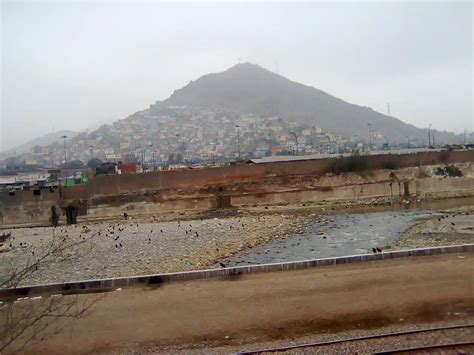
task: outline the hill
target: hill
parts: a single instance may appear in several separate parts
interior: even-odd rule
[[[363,138],[368,138],[368,124],[372,123],[372,128],[380,135],[387,136],[391,142],[405,142],[408,136],[411,141],[427,142],[427,131],[405,123],[398,119],[376,112],[370,108],[351,104],[322,91],[290,80],[254,64],[244,63],[235,66],[223,72],[205,75],[181,89],[174,92],[171,97],[162,103],[169,105],[186,105],[211,108],[228,108],[240,113],[252,113],[264,116],[275,116],[321,127],[325,131],[336,133],[347,137],[356,136]],[[437,132],[436,137],[440,142],[453,140],[454,134],[443,132]]]
[[[14,148],[6,150],[7,151],[0,152],[0,156],[8,157],[25,153],[28,153],[35,146],[46,146],[61,140],[61,136],[65,135],[71,138],[77,135],[78,133],[73,131],[67,130],[60,131],[49,133],[26,142]]]

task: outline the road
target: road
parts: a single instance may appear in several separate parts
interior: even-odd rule
[[[213,279],[163,284],[155,287],[129,288],[109,293],[95,305],[94,311],[84,319],[59,319],[44,340],[26,349],[30,353],[65,353],[94,352],[155,351],[196,347],[248,347],[255,343],[325,333],[336,333],[357,329],[374,329],[392,324],[405,325],[440,321],[457,322],[474,318],[474,252],[461,255],[453,254],[322,267],[305,270],[234,276],[228,279]],[[101,297],[101,294],[79,295],[79,302]],[[17,302],[16,307],[32,306],[33,299]],[[71,295],[62,299],[67,301]]]

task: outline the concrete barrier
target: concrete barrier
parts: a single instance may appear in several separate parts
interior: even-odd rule
[[[223,277],[230,277],[247,274],[256,273],[307,269],[322,266],[375,261],[408,257],[470,252],[474,252],[474,244],[412,249],[379,253],[306,260],[300,261],[234,267],[218,269],[210,269],[187,272],[170,273],[116,278],[91,280],[77,281],[68,283],[48,284],[0,290],[0,300],[13,300],[20,297],[28,297],[40,295],[92,293],[113,291],[118,288],[141,285],[157,286],[161,283]]]

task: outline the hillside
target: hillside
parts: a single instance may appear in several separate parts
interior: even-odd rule
[[[321,127],[325,131],[336,133],[347,137],[356,136],[363,138],[368,137],[368,123],[371,123],[374,130],[387,137],[393,142],[403,142],[409,137],[411,141],[419,140],[420,143],[427,140],[427,131],[405,123],[398,119],[374,111],[370,108],[351,104],[315,88],[297,83],[254,64],[246,63],[237,65],[223,72],[205,75],[181,89],[174,92],[170,98],[163,102],[168,105],[187,105],[212,108],[228,108],[240,113],[252,113],[264,116],[275,116]],[[438,141],[448,140],[452,141],[454,135],[446,132],[437,132]]]
[[[73,131],[67,130],[60,131],[49,133],[33,139],[14,148],[10,149],[0,152],[0,157],[2,156],[7,157],[25,153],[29,152],[35,146],[46,146],[61,140],[61,136],[65,135],[71,138],[77,135],[78,133]]]

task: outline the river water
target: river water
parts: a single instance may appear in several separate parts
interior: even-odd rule
[[[474,205],[474,197],[465,197],[440,200],[427,200],[415,201],[409,204],[363,208],[355,212],[315,215],[305,232],[282,237],[239,253],[223,261],[226,266],[238,266],[291,261],[372,253],[372,248],[383,248],[396,242],[408,228],[423,219],[438,215],[445,209]],[[215,267],[219,267],[218,262]]]
[[[372,253],[372,248],[382,248],[393,243],[402,236],[405,230],[418,221],[425,218],[430,217],[438,213],[436,210],[400,210],[396,211],[387,211],[368,213],[350,213],[315,216],[309,225],[306,231],[301,234],[295,234],[273,240],[266,244],[248,249],[224,261],[227,266],[235,266],[292,261],[359,254]]]

